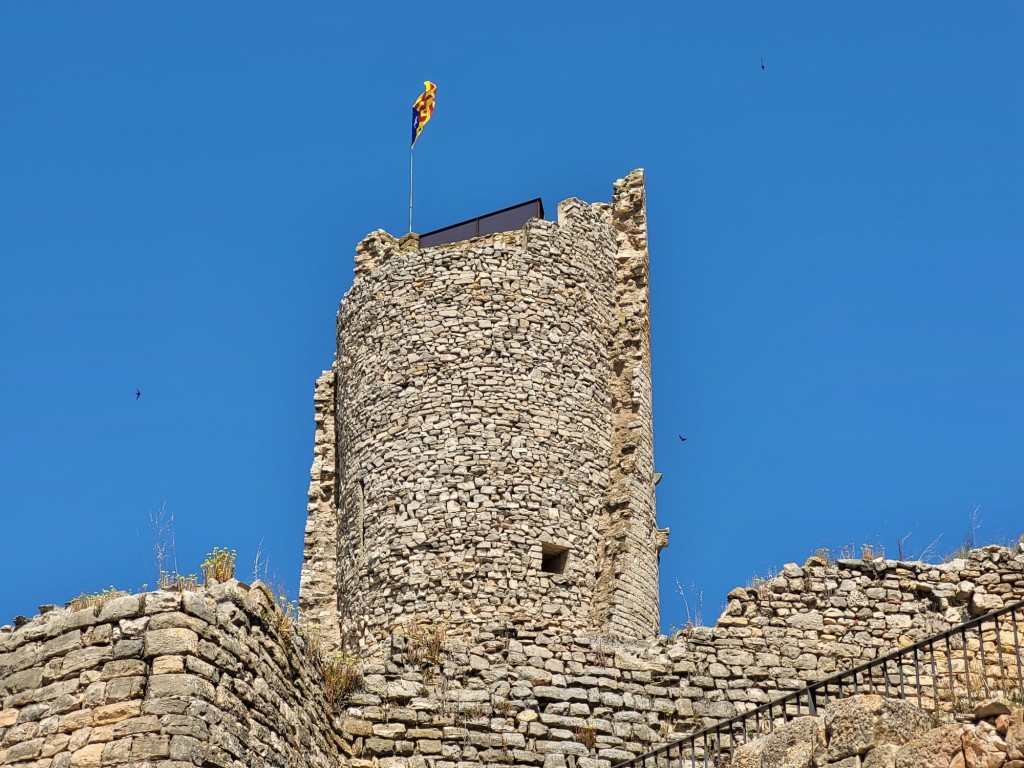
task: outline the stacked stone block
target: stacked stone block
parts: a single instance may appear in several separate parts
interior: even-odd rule
[[[331,712],[321,696],[322,676],[297,650],[282,645],[271,600],[264,591],[229,583],[206,591],[180,593],[163,591],[113,598],[98,609],[53,609],[17,629],[0,634],[0,764],[39,768],[122,766],[248,768],[285,765],[307,768],[335,766],[342,739],[332,728]]]
[[[919,710],[910,702],[869,695],[857,695],[831,704],[818,716],[802,716],[780,727],[771,734],[739,747],[729,763],[733,768],[894,768],[1015,768],[1024,760],[1024,711],[1017,705],[998,699],[984,701],[973,712],[965,713],[960,722],[940,723]]]
[[[655,508],[650,336],[649,268],[644,176],[638,171],[615,183],[612,204],[596,205],[616,232],[615,316],[609,340],[609,353],[612,360],[610,386],[612,394],[610,476],[599,526],[601,532],[598,559],[601,566],[591,607],[594,626],[619,637],[641,637],[658,633],[660,617],[656,589],[651,595],[651,584],[658,585],[658,553],[668,542],[668,529],[657,528]]]
[[[314,395],[314,456],[309,487],[304,547],[304,561],[301,573],[300,594],[300,607],[305,622],[316,629],[325,644],[331,648],[340,646],[340,626],[338,610],[338,517],[336,513],[336,479],[337,465],[335,431],[335,373],[327,370],[317,380]]]

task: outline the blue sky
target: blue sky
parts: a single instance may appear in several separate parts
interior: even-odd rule
[[[640,166],[648,175],[659,519],[673,534],[662,560],[663,629],[682,626],[687,614],[674,582],[687,586],[690,610],[713,622],[728,590],[824,547],[869,544],[916,555],[938,536],[937,555],[959,546],[978,506],[978,541],[1015,540],[1024,530],[1024,301],[1024,45],[1024,5],[1012,2],[798,3],[371,3],[65,3],[0,4],[0,447],[0,621],[110,585],[131,589],[156,582],[149,512],[173,514],[178,569],[192,572],[214,545],[238,548],[240,577],[249,578],[258,547],[286,587],[297,590],[312,439],[312,382],[331,363],[336,305],[351,281],[354,243],[373,228],[401,234],[407,226],[409,108],[427,78],[438,84],[437,110],[416,149],[416,230],[425,231],[540,195],[551,212],[563,197],[608,200],[613,180]]]

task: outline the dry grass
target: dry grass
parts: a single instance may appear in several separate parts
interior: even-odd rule
[[[406,634],[407,644],[405,654],[406,662],[415,666],[437,666],[440,662],[447,643],[447,631],[445,625],[436,622],[428,625],[417,625],[408,630]]]
[[[127,595],[128,593],[112,586],[97,593],[83,593],[66,604],[67,607],[74,611],[82,610],[88,608],[93,608],[98,612],[108,602],[113,599]]]
[[[181,574],[177,572],[173,572],[161,571],[158,583],[158,588],[169,591],[195,591],[199,589],[199,577],[195,574]]]
[[[328,701],[333,707],[337,707],[346,697],[360,688],[362,684],[361,661],[356,657],[338,653],[322,659],[321,666],[325,681],[324,692]]]
[[[576,728],[574,732],[574,740],[583,745],[589,750],[593,750],[596,743],[597,735],[597,729],[592,723],[588,722]]]

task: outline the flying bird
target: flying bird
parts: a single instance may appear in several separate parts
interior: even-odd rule
[[[140,399],[139,398],[141,395],[141,393],[139,389],[137,387],[136,391],[135,396],[136,394],[136,399]]]
[[[685,442],[687,439],[688,438],[681,435],[678,435],[679,439],[681,442]]]
[[[761,68],[763,72],[765,70],[765,66],[764,61],[762,56],[760,60],[761,64]]]

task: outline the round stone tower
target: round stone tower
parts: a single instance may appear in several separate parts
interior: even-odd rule
[[[379,230],[357,246],[355,278],[338,311],[336,363],[318,380],[315,397],[317,430],[300,597],[301,610],[334,646],[372,646],[403,625],[443,621],[449,633],[472,632],[475,627],[523,623],[556,631],[599,632],[633,639],[658,632],[657,556],[668,535],[656,527],[654,509],[646,234],[642,171],[616,183],[613,204],[588,205],[572,198],[559,205],[557,223],[532,218],[522,229],[421,249],[414,234],[398,240]]]

